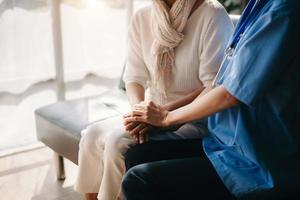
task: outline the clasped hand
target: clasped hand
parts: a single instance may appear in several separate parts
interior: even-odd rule
[[[168,110],[163,107],[158,105],[153,102],[149,101],[151,102],[142,102],[133,106],[133,108],[132,112],[128,113],[129,114],[124,115],[124,124],[126,131],[128,131],[131,136],[135,138],[138,143],[144,143],[145,141],[145,134],[149,132],[154,127],[165,127],[166,125],[166,118],[168,114]]]

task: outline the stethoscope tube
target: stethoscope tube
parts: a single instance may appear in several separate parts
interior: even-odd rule
[[[231,40],[230,44],[225,51],[226,56],[227,56],[231,57],[233,54],[236,46],[240,40],[243,35],[245,31],[254,20],[254,19],[257,15],[262,9],[264,7],[268,0],[250,0],[250,1],[242,14],[242,17],[239,23],[238,24],[236,29],[233,35],[232,42]]]

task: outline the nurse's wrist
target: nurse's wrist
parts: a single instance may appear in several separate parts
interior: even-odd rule
[[[168,111],[163,121],[163,127],[167,127],[171,126],[175,124],[173,119],[173,115],[172,111]]]
[[[170,104],[166,104],[162,106],[163,109],[169,111],[171,110],[171,108]]]

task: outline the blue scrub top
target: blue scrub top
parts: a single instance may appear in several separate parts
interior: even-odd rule
[[[300,27],[300,11],[299,0],[269,0],[246,30],[236,47],[232,57],[225,57],[217,76],[215,84],[224,86],[229,93],[238,99],[241,103],[237,106],[211,116],[208,120],[209,136],[203,139],[204,150],[225,185],[234,195],[238,197],[263,191],[278,190],[284,191],[285,189],[300,188],[300,164],[299,160],[300,126]]]

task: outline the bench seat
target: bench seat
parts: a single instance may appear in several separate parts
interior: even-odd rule
[[[118,115],[128,109],[128,105],[126,96],[124,90],[120,89],[116,89],[116,90],[105,93],[99,96],[59,102],[39,108],[35,111],[35,115],[37,134],[37,138],[60,155],[72,161],[73,163],[78,164],[78,153],[79,143],[81,136],[80,134],[83,129],[92,123],[106,119],[106,118]]]

